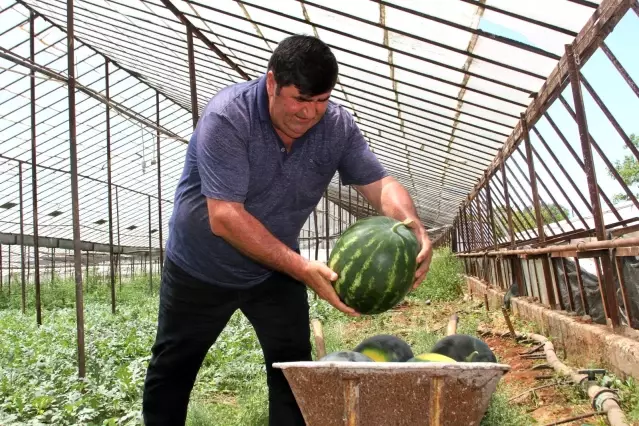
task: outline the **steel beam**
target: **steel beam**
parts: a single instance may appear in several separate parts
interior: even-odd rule
[[[67,0],[67,52],[68,62],[67,71],[68,77],[67,81],[69,109],[69,137],[72,205],[72,218],[74,249],[74,264],[76,296],[77,351],[78,361],[78,376],[84,378],[86,373],[85,362],[84,303],[83,294],[80,223],[79,218],[78,164],[77,154],[75,96],[76,89],[75,72],[74,18],[73,14],[74,0]]]

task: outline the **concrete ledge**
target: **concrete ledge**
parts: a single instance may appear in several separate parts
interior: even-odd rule
[[[568,362],[585,368],[590,367],[605,368],[622,378],[629,376],[639,379],[639,341],[621,334],[632,334],[635,330],[615,330],[603,325],[590,323],[582,318],[571,315],[564,311],[553,311],[530,299],[520,297],[511,299],[511,309],[515,316],[524,321],[533,322],[538,328],[538,332],[550,338],[560,354],[565,350],[566,358]],[[488,296],[490,310],[500,309],[503,304],[504,292],[493,288],[472,277],[467,276],[466,280],[469,291],[476,297]]]

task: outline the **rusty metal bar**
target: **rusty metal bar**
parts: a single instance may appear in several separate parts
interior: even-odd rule
[[[39,232],[38,209],[37,174],[36,166],[37,150],[36,113],[35,74],[32,69],[30,72],[30,98],[31,132],[31,170],[33,223],[34,251],[34,263],[35,273],[34,278],[35,292],[36,320],[38,325],[42,325],[41,293],[40,270],[39,247]],[[29,41],[30,55],[30,60],[35,63],[35,15],[32,10],[30,13],[30,37]]]
[[[153,290],[153,285],[152,278],[153,274],[152,269],[152,226],[151,222],[152,218],[151,213],[151,197],[149,196],[147,197],[148,203],[148,239],[149,249],[148,253],[149,261],[149,289],[151,293]]]
[[[628,319],[628,325],[632,327],[632,312],[630,308],[630,299],[627,293],[626,285],[623,270],[622,262],[623,262],[621,258],[615,256],[615,262],[617,275],[622,295],[622,298],[627,319]]]
[[[632,142],[629,137],[624,131],[621,126],[606,106],[602,99],[598,95],[592,86],[588,82],[584,75],[580,73],[581,82],[590,94],[594,100],[597,104],[621,137],[624,141],[628,149],[634,154],[635,158],[639,160],[639,150]]]
[[[485,244],[482,248],[486,250],[491,246],[496,246],[496,241],[495,237],[494,232],[493,222],[491,222],[491,213],[488,209],[489,201],[488,196],[481,192],[477,195],[477,199],[481,199],[481,201],[485,207],[483,214],[485,221],[482,227],[483,232],[486,239]]]
[[[161,179],[161,152],[160,135],[159,131],[156,131],[156,148],[157,174],[158,196],[158,226],[159,248],[159,264],[160,272],[163,268],[163,255],[164,257],[163,235],[162,200]],[[156,124],[159,129],[160,123],[160,108],[159,93],[156,89]]]
[[[115,186],[116,200],[116,214],[117,236],[117,240],[118,246],[121,246],[120,235],[120,227],[119,204],[119,195],[118,188],[119,187]],[[118,266],[119,282],[120,292],[122,289],[122,281],[121,260],[118,256]]]
[[[510,201],[508,185],[508,181],[506,177],[506,173],[504,165],[505,161],[501,161],[500,166],[503,184],[502,185],[504,193],[504,198],[506,210],[507,220],[507,224],[509,232],[510,244],[514,246],[515,242],[513,223],[512,213],[510,205]]]
[[[55,248],[52,247],[51,250],[51,284],[53,284],[55,280]]]
[[[318,223],[317,206],[316,206],[313,211],[313,219],[315,231],[315,260],[318,260],[319,254],[319,230]]]
[[[562,311],[566,309],[561,292],[560,287],[559,273],[557,267],[556,260],[550,259],[550,267],[553,274],[554,280],[556,284],[557,294],[559,305]]]
[[[107,167],[107,177],[108,199],[109,243],[110,280],[111,288],[111,310],[114,315],[116,312],[115,274],[114,265],[114,252],[113,248],[114,244],[113,225],[113,208],[112,183],[111,141],[110,112],[109,101],[110,103],[109,61],[105,59],[105,88],[107,103],[105,106],[106,118],[106,145]]]
[[[527,242],[528,241],[536,240],[536,235],[531,235],[530,230],[529,232],[530,227],[523,222],[519,217],[525,215],[519,208],[516,203],[513,203],[514,209],[509,205],[508,208],[511,214],[513,225],[519,227],[521,233],[525,233],[528,238]],[[497,192],[495,194],[498,201],[505,202],[501,197],[501,193]],[[520,242],[518,243],[515,238],[510,245],[514,247],[522,243]],[[495,178],[498,183],[503,186],[497,174]],[[518,215],[513,216],[512,213],[514,210]],[[504,221],[504,223],[507,223],[507,217]],[[500,211],[500,216],[504,217]],[[514,234],[515,229],[513,229]]]
[[[604,220],[599,198],[599,193],[594,163],[591,148],[591,137],[589,137],[586,114],[583,102],[579,73],[579,69],[573,46],[568,44],[566,47],[566,55],[568,59],[569,73],[575,108],[575,118],[578,124],[586,174],[594,212],[593,218],[598,241],[606,240]],[[603,271],[602,290],[606,297],[605,302],[608,303],[608,311],[613,327],[620,324],[615,292],[611,258],[608,256],[601,256],[601,264]]]
[[[481,205],[479,197],[476,197],[476,203],[477,219],[477,223],[479,227],[479,238],[482,250],[483,249],[487,248],[487,243],[484,237],[483,226],[484,221],[483,221]]]
[[[596,11],[586,23],[573,42],[576,47],[576,51],[582,63],[588,60],[601,44],[606,35],[610,33],[632,5],[633,0],[603,0]],[[567,78],[568,68],[566,64],[568,60],[567,55],[564,54],[539,90],[526,110],[526,119],[529,126],[536,122],[547,108],[568,84]],[[501,163],[514,149],[521,140],[521,126],[517,125],[489,167],[484,178],[479,180],[475,187],[468,195],[467,200],[471,200],[483,185],[486,179],[491,178]]]
[[[601,48],[602,50],[610,60],[629,86],[634,93],[639,97],[639,88],[632,78],[625,69],[605,43],[602,40]]]
[[[564,176],[568,181],[589,211],[592,213],[592,207],[589,201],[585,197],[570,175],[567,172],[561,162],[557,157],[553,150],[549,146],[538,130],[534,126],[532,129],[535,133],[546,150],[550,155],[559,169],[563,172]],[[553,121],[551,125],[555,128],[555,130],[559,135],[559,129],[555,126]],[[584,226],[588,226],[585,221],[580,215],[580,217]],[[551,117],[546,116],[547,120]],[[561,134],[560,138],[564,136]]]
[[[325,203],[325,227],[326,245],[325,249],[326,257],[327,255],[326,260],[328,260],[328,256],[330,245],[330,235],[329,212],[329,207],[328,188],[327,190],[326,188],[324,197]]]
[[[522,198],[514,185],[512,193],[516,196],[511,198],[513,203],[513,205],[519,214],[520,215],[513,218],[518,221],[521,228],[520,232],[525,231],[530,238],[530,234],[527,230],[534,230],[535,226],[533,219],[528,217],[526,213],[531,213],[534,215],[530,208]],[[511,177],[508,181],[516,183],[518,188],[530,198],[526,191],[508,165],[504,164]],[[519,208],[517,201],[521,204],[522,208]],[[536,236],[531,238],[538,238]]]
[[[3,259],[2,250],[2,246],[0,243],[0,294],[3,290]]]
[[[67,49],[68,65],[67,70],[68,78],[69,124],[70,165],[71,173],[72,214],[74,249],[74,264],[76,291],[76,314],[77,334],[78,368],[79,377],[85,377],[85,355],[84,332],[84,308],[82,275],[81,242],[79,214],[78,169],[76,131],[75,93],[76,89],[75,72],[75,61],[73,0],[67,0]]]
[[[538,153],[534,146],[531,146],[533,154],[534,154],[538,161],[543,167],[561,193],[567,201],[574,212],[581,221],[584,227],[588,227],[588,226],[585,220],[574,204],[571,197],[570,198],[563,188],[563,184],[561,186],[555,176],[555,173],[551,172],[550,168],[546,164]],[[550,194],[550,192],[546,187],[546,191]],[[553,198],[553,202],[557,203]],[[532,130],[536,132],[535,128]]]
[[[250,81],[250,77],[246,73],[215,45],[194,25],[186,17],[179,9],[172,4],[170,0],[161,0],[165,7],[171,11],[186,27],[188,31],[193,33],[196,36],[210,49],[214,52],[235,71],[243,78]]]
[[[638,209],[639,207],[639,202],[632,191],[629,188],[614,166],[610,161],[591,134],[588,132],[586,132],[592,146],[597,152],[611,173],[617,181],[624,191],[628,197]],[[563,96],[560,96],[560,100],[565,107],[573,118],[573,119],[577,120],[577,116],[573,110],[567,102]],[[603,192],[600,188],[599,192]]]
[[[575,160],[585,172],[585,167],[584,163],[571,145],[549,115],[548,113],[543,114],[549,122],[551,126],[555,131]],[[616,209],[613,204],[599,185],[595,182],[598,189],[600,195],[604,200],[610,209],[619,221],[623,220]],[[594,217],[594,205],[590,205],[591,211]],[[592,204],[592,198],[591,201]],[[597,203],[599,205],[601,204]]]
[[[342,183],[341,176],[338,176],[338,205],[339,225],[339,235],[341,235],[343,230],[342,217],[342,198],[341,194],[342,188]]]
[[[566,232],[560,224],[561,217],[558,217],[550,208],[538,194],[538,198],[540,205],[540,207],[546,210],[554,220],[556,225],[557,225],[562,233]],[[556,200],[536,171],[534,171],[534,175],[543,188],[548,194],[556,207],[562,207]],[[561,215],[569,224],[574,231],[576,229],[570,220],[562,209],[560,209]],[[514,163],[517,168],[524,177],[525,181],[532,186],[530,179],[525,175],[519,166],[516,161]],[[517,147],[514,153],[518,153],[527,163],[529,158],[521,152],[519,147]],[[543,213],[539,213],[542,215],[542,226],[546,224],[543,220]],[[545,234],[544,236],[544,241],[547,239]],[[532,156],[530,161],[534,161]],[[554,231],[550,231],[555,235]],[[534,199],[533,204],[534,206]]]
[[[463,216],[462,208],[460,206],[458,215],[459,219],[459,220],[458,224],[460,229],[460,234],[462,238],[463,245],[461,246],[463,247],[461,251],[464,252],[469,252],[470,250],[469,251],[468,237],[465,231],[464,225],[465,223]]]
[[[487,181],[486,188],[487,205],[488,207],[489,219],[492,233],[493,243],[494,247],[496,250],[498,241],[497,236],[493,209],[492,198],[490,186],[490,181]]]
[[[598,286],[601,299],[604,310],[605,318],[610,318],[610,301],[608,300],[604,291],[605,286],[603,280],[601,266],[597,258],[593,259],[595,266],[597,279],[598,281]]]
[[[199,119],[199,113],[197,95],[197,84],[195,66],[194,50],[193,39],[193,32],[187,25],[187,42],[189,73],[190,90],[191,100],[191,109],[193,124],[193,129],[195,130],[197,123]]]
[[[569,303],[571,311],[576,311],[574,298],[572,292],[572,288],[567,271],[566,262],[566,258],[560,258],[559,260],[560,262],[561,260],[564,279],[567,289],[569,299]]]
[[[463,216],[463,220],[465,231],[466,236],[465,245],[467,249],[465,251],[469,253],[473,251],[472,243],[472,239],[469,231],[466,207],[462,207],[461,212]]]
[[[26,282],[25,267],[24,222],[24,214],[23,191],[23,180],[22,161],[18,162],[19,174],[19,204],[20,214],[19,212],[20,220],[20,245],[21,267],[21,305],[22,313],[26,314]]]

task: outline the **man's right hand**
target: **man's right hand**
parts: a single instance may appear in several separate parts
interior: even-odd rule
[[[305,266],[302,272],[301,280],[312,289],[320,298],[325,300],[337,309],[346,314],[352,316],[359,316],[361,315],[352,308],[347,306],[340,300],[331,283],[337,279],[339,276],[326,265],[317,261],[308,261]]]

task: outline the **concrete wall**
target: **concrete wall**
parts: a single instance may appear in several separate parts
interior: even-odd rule
[[[514,315],[521,320],[535,323],[538,328],[538,332],[550,338],[557,349],[558,355],[562,355],[565,347],[566,360],[568,364],[582,368],[604,368],[623,378],[631,376],[639,380],[639,341],[636,337],[636,331],[622,328],[614,331],[609,327],[597,324],[589,323],[587,319],[568,314],[564,311],[554,311],[526,298],[512,298],[511,309]],[[483,294],[487,294],[491,311],[500,309],[503,304],[504,293],[491,287],[472,277],[466,277],[468,289],[474,297],[483,298]]]

